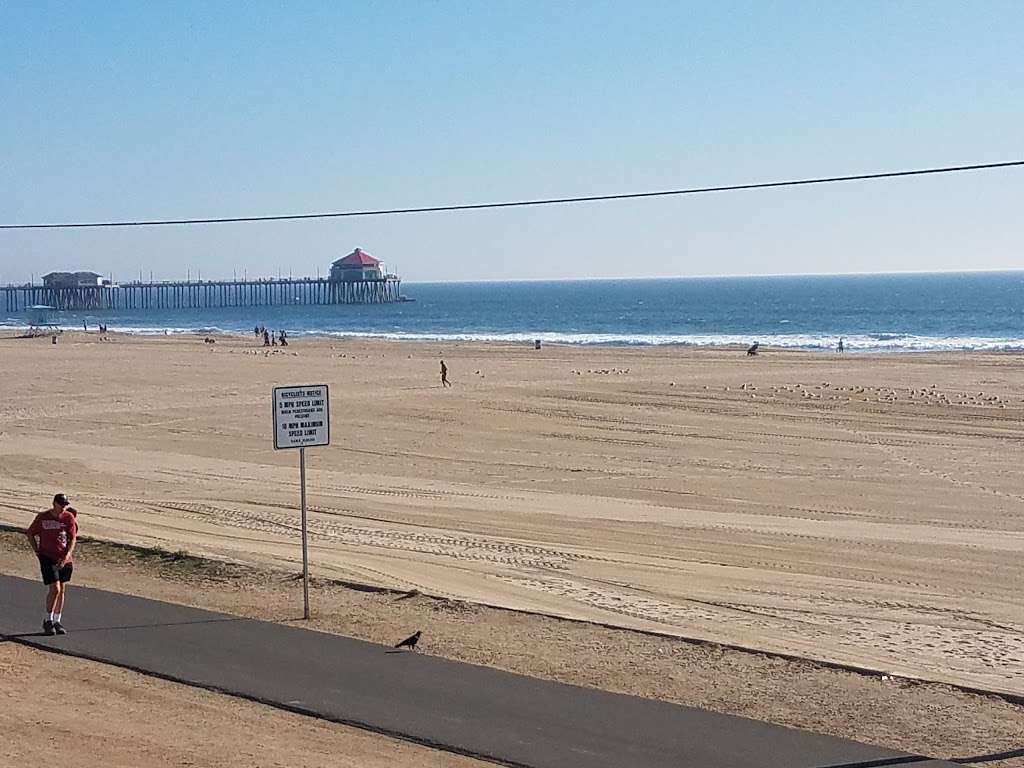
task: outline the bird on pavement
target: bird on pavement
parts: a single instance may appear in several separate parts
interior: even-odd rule
[[[414,634],[398,643],[395,647],[396,648],[408,647],[414,651],[421,635],[421,631],[416,631]]]

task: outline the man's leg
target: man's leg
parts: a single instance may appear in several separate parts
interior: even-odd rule
[[[54,625],[54,608],[61,590],[59,581],[48,584],[48,592],[46,602],[46,612],[43,623],[43,630],[45,634],[50,635],[55,634]]]
[[[52,610],[55,615],[55,621],[59,621],[60,615],[62,613],[66,592],[66,584],[62,582],[58,582],[55,586],[57,587],[57,594],[53,604]]]
[[[61,635],[66,634],[66,630],[62,627],[61,619],[67,588],[66,582],[58,581],[58,595],[54,604],[53,613],[53,627],[56,633]]]
[[[46,601],[47,614],[52,614],[55,610],[55,606],[60,595],[61,591],[61,586],[59,582],[55,582],[49,585],[49,589]]]

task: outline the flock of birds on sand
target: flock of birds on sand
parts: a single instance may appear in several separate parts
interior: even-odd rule
[[[702,385],[701,389],[705,391],[715,390],[742,393],[750,399],[799,397],[802,401],[821,401],[825,403],[851,403],[855,402],[889,404],[902,403],[913,405],[981,407],[990,408],[1006,408],[1014,403],[1009,397],[982,391],[941,391],[938,386],[898,388],[863,385],[851,386],[841,386],[825,381],[814,384],[797,383],[785,385],[759,387],[752,382],[743,382],[738,385],[715,387]],[[573,376],[592,375],[616,375],[629,374],[630,369],[609,368],[605,369],[573,369],[568,372]],[[677,387],[676,381],[669,381],[666,386]]]
[[[624,375],[630,373],[630,369],[609,368],[611,369],[589,369],[585,371],[573,369],[569,372],[573,375],[595,374],[598,375]]]
[[[950,392],[939,390],[937,386],[900,388],[867,386],[834,386],[830,381],[818,384],[797,384],[765,387],[760,389],[769,397],[782,397],[793,396],[808,401],[827,401],[843,403],[857,402],[891,404],[898,402],[915,405],[992,407],[1004,408],[1012,403],[1008,398],[983,391],[971,392],[962,391]],[[757,397],[758,387],[749,382],[744,382],[734,390],[746,393],[752,398]],[[734,391],[732,387],[726,386],[724,392]]]

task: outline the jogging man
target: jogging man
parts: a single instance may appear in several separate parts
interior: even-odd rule
[[[442,359],[440,362],[440,373],[441,383],[442,387],[451,387],[451,383],[449,382],[447,377],[448,371],[447,367],[444,361]]]
[[[59,493],[54,496],[52,508],[37,515],[26,533],[30,543],[39,560],[43,583],[49,587],[46,603],[46,616],[43,622],[43,630],[46,635],[67,634],[61,620],[66,591],[66,583],[71,580],[73,568],[72,557],[78,534],[77,519],[65,494]]]

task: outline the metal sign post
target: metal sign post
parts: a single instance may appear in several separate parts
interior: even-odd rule
[[[303,571],[304,619],[310,618],[306,480],[305,447],[330,445],[329,390],[327,385],[301,385],[274,388],[272,400],[275,450],[299,448],[301,515],[301,532]]]
[[[310,616],[309,597],[309,583],[307,517],[305,447],[300,447],[299,452],[300,462],[301,532],[303,575],[304,620],[308,620]]]

